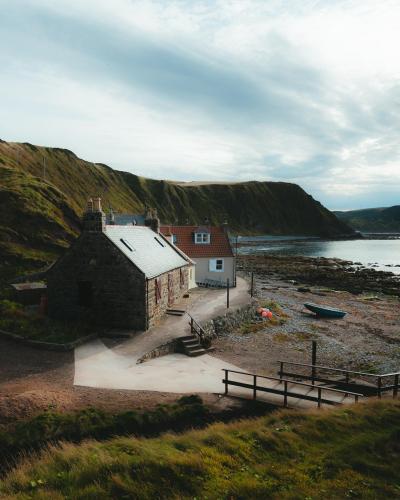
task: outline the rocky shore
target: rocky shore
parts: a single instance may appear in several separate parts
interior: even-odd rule
[[[360,263],[335,259],[330,259],[322,257],[316,258],[297,256],[260,255],[243,255],[238,257],[238,269],[247,272],[254,271],[257,275],[265,277],[273,277],[291,281],[299,285],[315,285],[337,290],[347,291],[354,294],[359,294],[367,292],[387,294],[400,297],[400,276],[390,272],[363,267]]]
[[[261,303],[275,304],[283,313],[277,322],[266,322],[263,329],[241,328],[226,332],[213,341],[216,356],[241,367],[245,370],[268,375],[276,375],[281,360],[303,363],[311,363],[311,341],[316,340],[318,347],[317,364],[377,374],[396,372],[400,370],[400,278],[393,274],[364,268],[351,262],[334,259],[266,255],[262,256],[241,256],[238,263],[242,273],[250,279],[250,272],[254,272],[254,298]],[[344,319],[328,319],[318,318],[304,308],[304,302],[312,302],[341,309],[348,312]]]

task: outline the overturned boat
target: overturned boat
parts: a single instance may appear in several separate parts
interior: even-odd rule
[[[331,308],[333,307],[324,306],[312,303],[305,303],[304,306],[309,310],[316,314],[316,315],[320,317],[335,318],[342,318],[347,314],[346,312],[339,309]]]

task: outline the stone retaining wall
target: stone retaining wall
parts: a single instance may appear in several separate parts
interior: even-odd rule
[[[152,359],[173,353],[177,352],[181,352],[180,346],[180,342],[179,337],[165,344],[163,344],[152,350],[143,355],[136,363],[139,364]]]
[[[212,339],[234,330],[241,326],[243,323],[252,322],[256,319],[255,310],[255,304],[249,304],[235,311],[229,312],[204,323],[202,326],[205,332],[205,336]]]

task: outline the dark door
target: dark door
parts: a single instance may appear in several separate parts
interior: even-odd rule
[[[78,304],[83,307],[90,307],[92,306],[93,298],[93,286],[92,282],[86,281],[79,281],[78,284]]]

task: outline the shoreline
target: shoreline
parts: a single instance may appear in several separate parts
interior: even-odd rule
[[[279,270],[279,262],[274,262],[274,267],[256,265],[254,258],[251,262],[244,271],[247,276],[253,270],[255,298],[261,303],[276,304],[283,312],[276,322],[266,323],[264,328],[257,330],[241,329],[223,334],[213,342],[215,350],[213,355],[253,373],[276,376],[281,360],[302,363],[311,363],[311,342],[317,341],[317,364],[375,374],[398,372],[400,367],[400,321],[398,313],[400,302],[400,289],[395,295],[361,290],[355,294],[345,288],[354,288],[356,284],[350,285],[355,273],[349,273],[347,279],[342,282],[337,282],[335,287],[326,286],[326,279],[311,283],[305,279],[307,273],[284,267]],[[312,302],[344,310],[348,314],[342,319],[318,318],[304,308],[304,302]],[[303,266],[310,270],[313,264],[326,277],[338,266],[340,274],[344,274],[337,262],[330,259],[318,259],[304,258]],[[305,278],[301,280],[292,279],[293,274]],[[265,259],[270,263],[274,258]],[[300,263],[296,262],[293,267]]]
[[[360,294],[370,292],[400,297],[400,275],[387,271],[376,270],[372,267],[366,267],[360,263],[336,258],[293,256],[285,256],[273,254],[249,254],[237,256],[237,270],[247,273],[254,272],[265,277],[274,277],[279,279],[288,280],[294,284],[301,285],[313,285],[325,287],[336,290],[347,291],[354,294]]]

